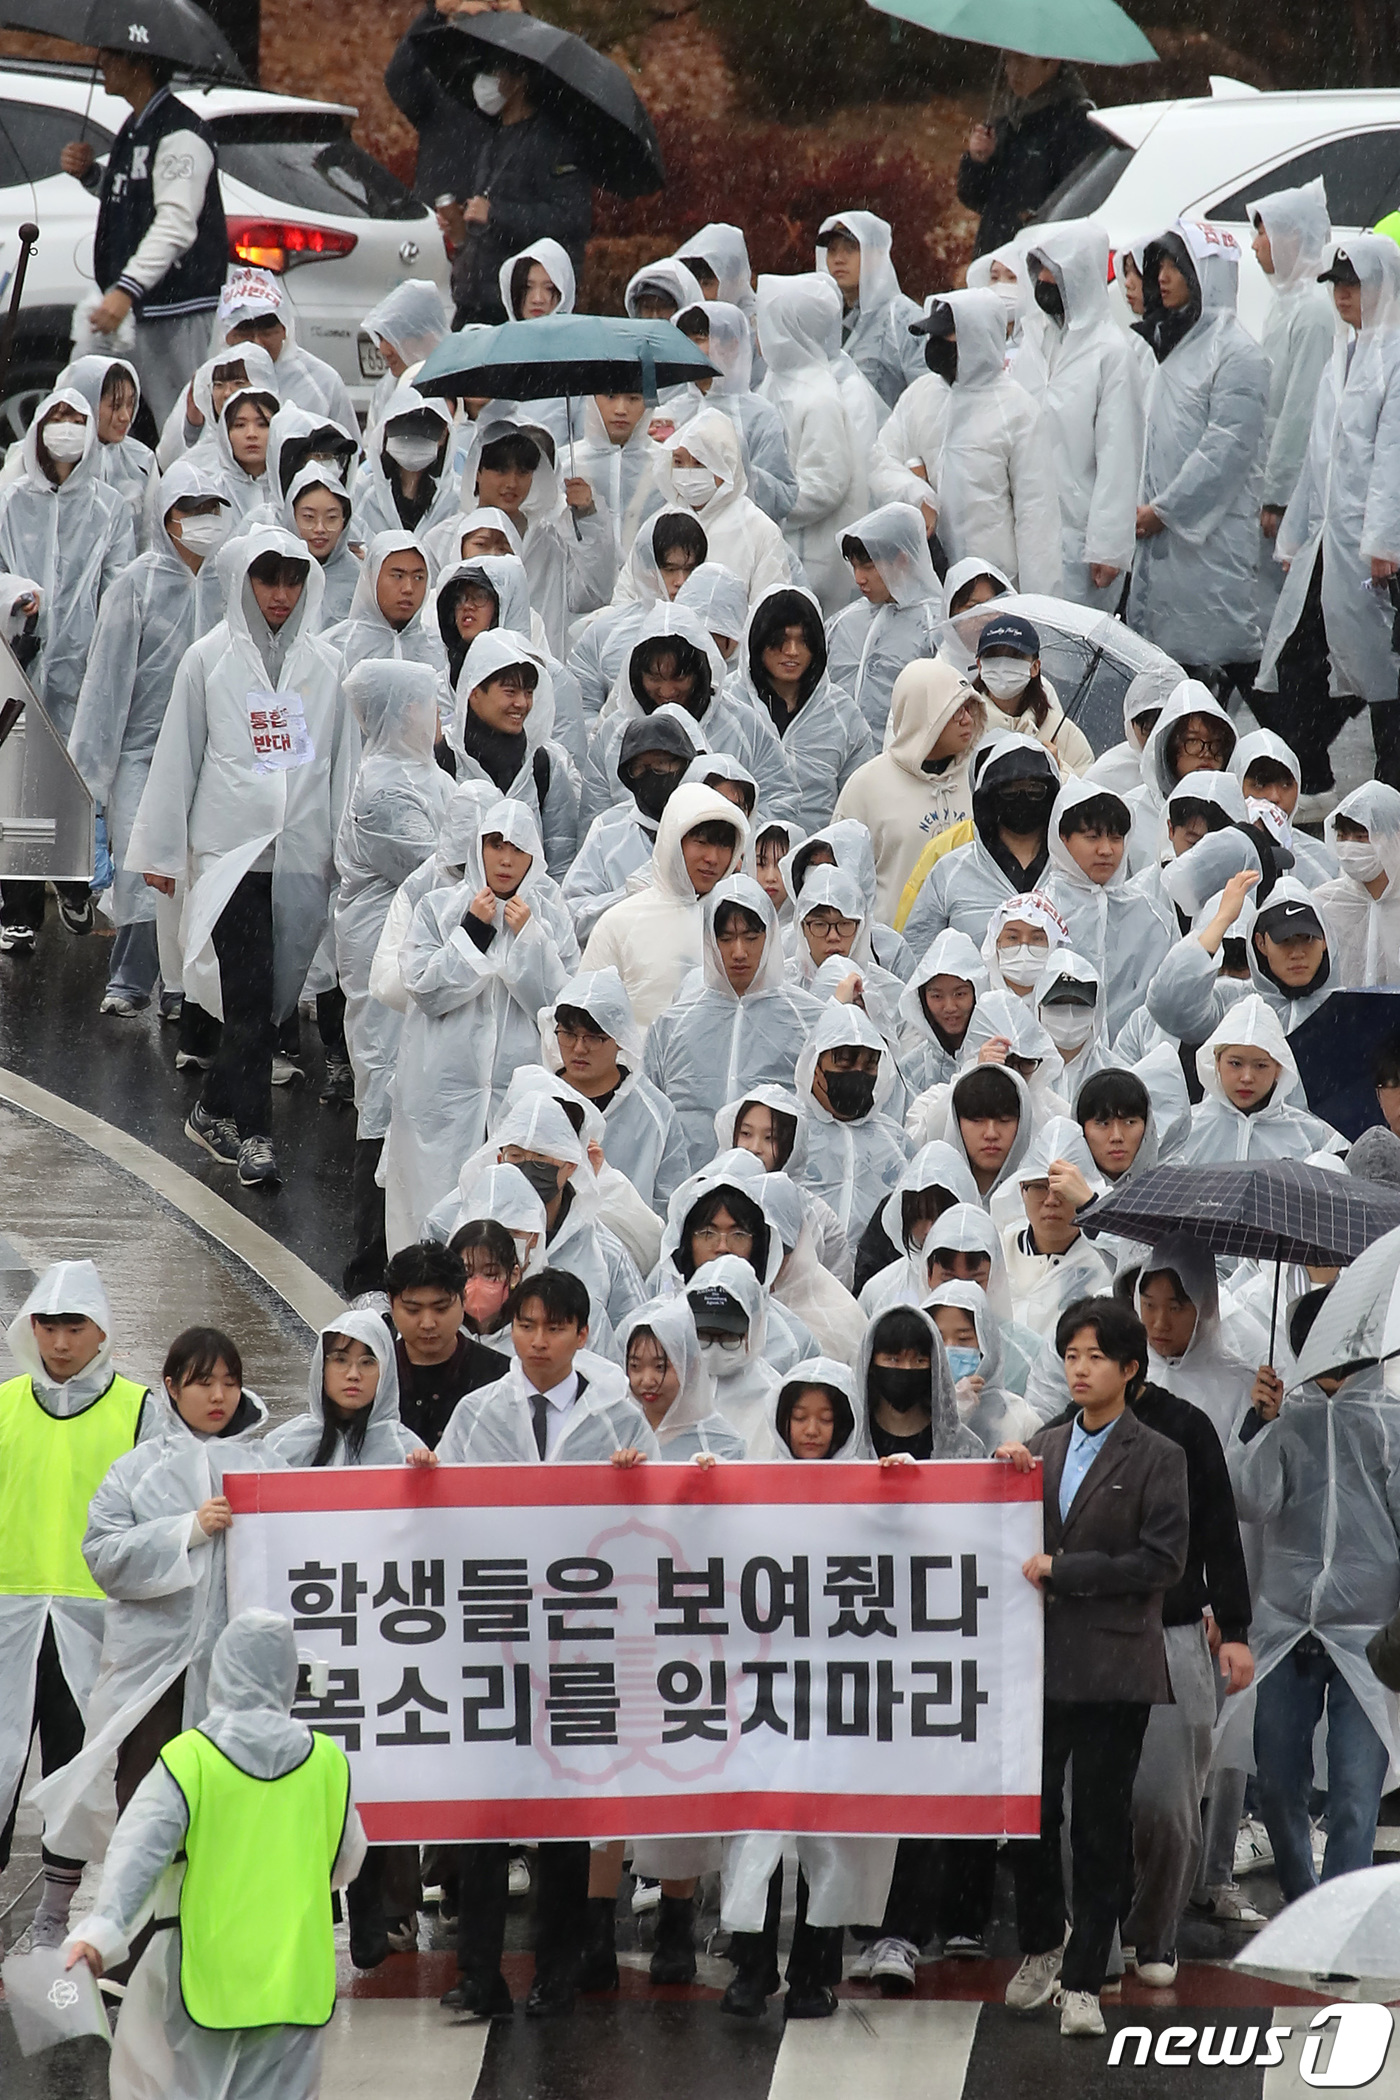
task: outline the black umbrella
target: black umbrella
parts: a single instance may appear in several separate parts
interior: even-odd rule
[[[1288,1037],[1310,1109],[1352,1139],[1383,1120],[1372,1075],[1377,1052],[1400,1049],[1400,990],[1390,986],[1336,990],[1316,1008]]]
[[[649,195],[663,186],[666,172],[649,114],[623,70],[577,36],[529,14],[502,11],[455,18],[410,32],[421,58],[449,94],[470,104],[472,78],[507,61],[521,62],[536,73],[538,103],[569,135],[583,169],[598,187],[623,196]]]
[[[1149,1170],[1079,1213],[1079,1224],[1090,1235],[1106,1233],[1150,1245],[1174,1233],[1185,1234],[1216,1254],[1275,1262],[1276,1270],[1270,1352],[1272,1359],[1281,1266],[1293,1262],[1318,1266],[1348,1263],[1382,1235],[1400,1225],[1400,1190],[1289,1160],[1186,1166],[1168,1164]]]
[[[76,44],[126,52],[134,58],[161,58],[190,73],[238,81],[246,81],[246,74],[230,45],[208,15],[191,0],[78,0],[76,5],[62,5],[59,0],[0,0],[0,26],[56,37]]]
[[[657,388],[717,375],[716,369],[694,343],[670,322],[643,322],[608,316],[572,314],[503,322],[492,328],[472,327],[449,336],[433,350],[416,375],[414,385],[422,394],[532,400],[638,390],[653,399]]]

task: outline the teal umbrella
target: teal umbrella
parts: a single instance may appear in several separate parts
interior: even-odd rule
[[[657,387],[683,384],[699,377],[718,377],[716,368],[673,323],[576,314],[506,322],[489,329],[471,328],[449,336],[428,356],[413,383],[423,395],[470,396],[525,401],[613,392],[639,391],[655,400]]]
[[[1114,0],[897,0],[869,0],[880,11],[939,34],[1028,55],[1100,65],[1126,65],[1156,62],[1159,55],[1141,30]]]

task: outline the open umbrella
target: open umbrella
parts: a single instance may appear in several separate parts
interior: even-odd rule
[[[1157,62],[1158,54],[1142,31],[1113,0],[1020,0],[878,0],[869,1],[879,10],[931,31],[963,40],[1034,56],[1106,65],[1126,65]]]
[[[1171,1233],[1185,1233],[1216,1254],[1273,1262],[1276,1268],[1270,1348],[1272,1360],[1282,1265],[1289,1262],[1318,1266],[1352,1262],[1384,1234],[1400,1227],[1400,1191],[1292,1160],[1163,1166],[1153,1168],[1079,1213],[1079,1224],[1091,1235],[1106,1232],[1149,1245]]]
[[[1246,1969],[1392,1979],[1400,1975],[1400,1865],[1365,1868],[1336,1876],[1289,1904],[1235,1959],[1235,1965]],[[1386,2041],[1391,2035],[1391,2015],[1383,2005],[1352,2005],[1347,2012],[1382,2015]],[[1354,2083],[1365,2085],[1381,2066],[1378,2061]]]
[[[1400,1350],[1400,1293],[1396,1292],[1400,1271],[1400,1231],[1389,1231],[1372,1243],[1339,1277],[1317,1317],[1298,1360],[1297,1376],[1300,1383],[1343,1364],[1382,1358]]]
[[[1310,1109],[1352,1139],[1383,1121],[1372,1074],[1377,1052],[1400,1049],[1400,990],[1390,986],[1338,990],[1321,1003],[1288,1037]]]
[[[190,73],[237,81],[247,80],[244,70],[229,44],[209,16],[191,0],[77,0],[77,4],[62,5],[60,0],[0,0],[0,26],[52,36],[80,45],[129,52],[133,57],[161,58]]]
[[[710,361],[671,322],[644,322],[597,315],[575,314],[501,323],[494,328],[463,330],[444,339],[424,362],[413,383],[424,395],[534,400],[610,392],[639,391],[654,399],[657,387],[679,385],[696,378],[719,376]]]
[[[432,23],[410,33],[419,55],[450,96],[470,104],[473,76],[509,61],[523,62],[536,71],[538,103],[569,135],[581,166],[597,186],[623,196],[649,195],[665,185],[664,163],[650,116],[623,70],[579,37],[525,12],[487,12]]]

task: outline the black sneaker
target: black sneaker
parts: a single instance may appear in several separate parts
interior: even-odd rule
[[[267,1137],[253,1136],[243,1141],[237,1153],[238,1178],[242,1186],[253,1188],[274,1188],[280,1185],[281,1179],[273,1146]]]
[[[185,1124],[185,1135],[208,1152],[217,1162],[228,1164],[235,1164],[240,1156],[240,1145],[236,1125],[232,1120],[214,1116],[198,1101],[193,1105]]]
[[[494,1978],[482,1979],[463,1975],[438,2001],[446,2009],[462,2013],[475,2020],[492,2020],[512,2017],[514,2007],[509,1988],[503,1976],[498,1973]]]
[[[319,1095],[320,1104],[330,1106],[354,1105],[354,1070],[348,1060],[328,1057],[325,1062],[324,1078]]]
[[[95,921],[95,900],[90,890],[79,900],[59,889],[57,893],[58,910],[63,923],[73,935],[83,936],[92,933]]]

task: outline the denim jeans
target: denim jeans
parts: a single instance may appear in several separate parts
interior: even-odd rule
[[[1377,1817],[1390,1754],[1338,1667],[1314,1639],[1308,1636],[1258,1684],[1254,1737],[1260,1810],[1275,1852],[1277,1875],[1286,1900],[1292,1901],[1316,1885],[1307,1808],[1313,1783],[1312,1735],[1326,1708],[1328,1723],[1327,1750],[1328,1776],[1327,1841],[1321,1878],[1326,1879],[1372,1865]]]

